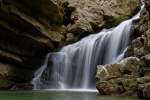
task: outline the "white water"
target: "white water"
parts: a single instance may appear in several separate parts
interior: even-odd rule
[[[34,78],[31,83],[34,85],[33,89],[42,89],[40,87],[41,83],[40,78],[41,80],[41,76],[43,72],[46,68],[48,64],[48,61],[50,54],[48,54],[44,62],[44,65],[40,68],[34,73]]]
[[[109,29],[105,29],[99,33],[84,38],[78,42],[64,47],[58,52],[52,54],[47,56],[46,60],[43,66],[35,73],[35,77],[32,82],[34,85],[34,89],[41,89],[46,88],[46,89],[50,88],[57,89],[61,89],[65,90],[70,89],[95,89],[95,85],[96,81],[95,77],[96,71],[96,66],[98,65],[102,65],[114,63],[118,62],[123,59],[125,51],[126,51],[129,45],[130,34],[132,27],[132,21],[135,19],[139,18],[139,12],[136,16],[129,20],[127,20],[123,22],[115,28]],[[48,65],[48,59],[50,59],[50,61],[51,65]],[[46,71],[46,70],[50,70],[51,71]],[[45,85],[43,86],[41,85],[43,84]]]

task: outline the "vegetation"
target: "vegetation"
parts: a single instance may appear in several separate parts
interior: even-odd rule
[[[112,16],[109,16],[105,15],[103,16],[105,21],[105,22],[103,26],[103,28],[111,28],[117,26],[119,24],[123,21],[129,19],[129,17],[128,16],[124,16],[116,17],[116,18]]]
[[[128,13],[130,14],[127,15],[116,17],[105,15],[103,16],[105,23],[104,22],[103,28],[110,28],[114,27],[118,25],[123,21],[133,17],[133,16],[139,12],[141,5],[141,3],[139,3],[139,5],[132,11]]]

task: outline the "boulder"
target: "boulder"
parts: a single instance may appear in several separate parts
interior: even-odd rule
[[[149,99],[150,98],[149,94],[150,82],[150,73],[149,75],[150,69],[149,65],[150,61],[150,55],[144,55],[146,56],[142,56],[140,59],[136,57],[132,57],[126,58],[119,63],[115,64],[106,65],[102,66],[98,66],[98,68],[97,72],[96,77],[98,80],[98,81],[96,84],[97,89],[99,90],[100,94],[109,95],[113,95],[130,96],[136,96]],[[111,72],[108,71],[111,69]],[[121,72],[116,72],[118,71],[116,70],[120,71]],[[107,67],[108,66],[110,67]],[[117,70],[116,69],[117,67]],[[113,77],[114,76],[116,77]]]
[[[139,76],[138,72],[139,68],[139,61],[141,60],[135,57],[129,57],[131,58],[127,58],[121,61],[120,63],[107,65],[102,66],[98,66],[96,77],[98,80],[98,82],[96,84],[97,89],[99,90],[100,94],[111,95],[137,95],[137,89],[138,91],[137,82],[136,80]]]
[[[139,85],[139,96],[140,98],[144,98],[149,99],[150,97],[150,90],[149,92],[150,87],[150,83],[144,83],[146,84]]]

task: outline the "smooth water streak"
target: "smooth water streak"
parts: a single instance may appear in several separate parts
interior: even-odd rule
[[[40,78],[41,80],[41,76],[43,72],[46,68],[48,63],[48,58],[49,60],[50,53],[49,53],[46,58],[44,62],[44,65],[40,68],[34,73],[34,77],[36,77],[30,82],[32,83],[34,87],[32,88],[36,90],[37,89],[42,89],[40,88],[41,82]]]

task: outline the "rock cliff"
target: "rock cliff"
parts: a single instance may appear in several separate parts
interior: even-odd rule
[[[63,9],[67,16],[65,16],[65,19],[70,23],[65,23],[66,27],[67,25],[67,31],[70,33],[74,33],[72,34],[76,36],[70,41],[76,41],[78,36],[79,37],[86,36],[87,34],[92,33],[96,31],[100,30],[103,28],[109,28],[113,27],[117,25],[124,20],[125,20],[134,15],[140,8],[140,0],[79,0],[61,0],[58,2],[61,2],[62,6]]]
[[[10,88],[17,83],[25,83],[30,81],[33,77],[33,72],[41,65],[45,55],[49,52],[55,49],[60,41],[64,39],[65,30],[65,28],[62,23],[63,23],[63,18],[59,9],[58,5],[53,2],[54,1],[46,0],[40,0],[36,1],[36,0],[32,1],[28,0],[0,0],[0,15],[1,13],[0,20],[0,73],[0,89],[8,89]],[[46,6],[41,6],[44,5]]]
[[[38,69],[42,64],[42,63],[45,58],[46,54],[50,52],[55,51],[60,47],[69,43],[77,41],[83,37],[96,31],[100,31],[103,27],[107,27],[107,28],[118,25],[122,21],[131,17],[139,8],[140,4],[139,0],[79,0],[21,0],[0,0],[0,89],[9,89],[13,87],[13,86],[19,89],[28,89],[32,87],[31,85],[28,85],[33,77],[34,71]]]
[[[131,46],[128,50],[125,55],[126,58],[119,63],[115,64],[108,65],[102,66],[98,66],[97,74],[96,76],[98,79],[99,80],[96,85],[98,87],[97,88],[101,94],[110,95],[117,95],[134,96],[138,96],[144,98],[150,98],[150,94],[149,90],[150,86],[150,72],[149,68],[150,56],[150,50],[149,45],[150,37],[149,39],[150,33],[150,23],[149,25],[150,19],[150,2],[149,0],[145,0],[145,6],[141,12],[140,17],[140,19],[134,21],[135,25],[132,33],[131,34]]]

